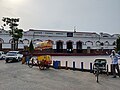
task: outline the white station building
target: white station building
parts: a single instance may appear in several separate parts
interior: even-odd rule
[[[102,33],[98,34],[94,32],[80,32],[64,31],[44,30],[37,30],[31,29],[28,31],[24,31],[23,33],[23,37],[20,39],[19,40],[18,49],[23,50],[27,50],[25,49],[29,46],[31,39],[35,47],[35,43],[47,40],[51,40],[53,43],[52,52],[55,53],[93,53],[104,52],[108,51],[108,52],[116,48],[116,39],[118,38],[119,34],[115,34],[111,35],[107,33]],[[8,31],[4,30],[0,30],[0,51],[3,50],[11,50],[12,48],[12,38],[9,33]]]

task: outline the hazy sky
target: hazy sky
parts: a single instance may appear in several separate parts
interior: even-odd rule
[[[24,29],[25,31],[31,29],[29,28],[38,29],[45,29],[64,30],[68,30],[73,31],[75,25],[76,27],[76,31],[89,32],[96,32],[98,33],[103,32],[111,34],[118,33],[120,34],[120,0],[0,0],[0,19],[3,17],[15,17],[20,18],[19,27],[20,28]],[[2,20],[0,20],[0,24],[1,26],[3,24]]]

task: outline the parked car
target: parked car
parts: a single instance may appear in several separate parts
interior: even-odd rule
[[[5,53],[2,51],[0,51],[0,57],[1,61],[3,59],[5,59]]]
[[[18,51],[10,51],[6,54],[5,59],[6,63],[8,63],[10,61],[18,61],[22,60],[23,54],[22,54]]]

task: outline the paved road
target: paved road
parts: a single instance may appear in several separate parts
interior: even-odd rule
[[[98,83],[96,83],[95,78],[93,74],[88,72],[75,71],[69,70],[59,69],[59,70],[51,68],[48,70],[39,70],[38,67],[29,68],[27,65],[22,65],[21,62],[11,63],[9,63],[5,64],[5,62],[1,60],[0,63],[0,90],[120,90],[120,79],[119,77],[115,78],[110,78],[113,76],[100,75],[100,82]]]

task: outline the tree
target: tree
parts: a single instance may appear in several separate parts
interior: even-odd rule
[[[32,41],[32,39],[29,46],[29,51],[32,52],[34,51],[34,47]]]
[[[117,47],[117,51],[119,51],[120,49],[120,37],[118,37],[117,41],[116,39]]]
[[[4,22],[3,26],[6,27],[4,26],[9,26],[10,29],[9,32],[13,39],[13,43],[12,41],[13,45],[12,49],[14,50],[17,50],[18,48],[18,44],[19,38],[22,38],[23,34],[23,30],[22,29],[18,29],[17,27],[19,24],[18,25],[19,19],[20,18],[13,18],[3,17],[2,20]]]
[[[113,45],[116,45],[116,41],[115,42],[114,40]]]

